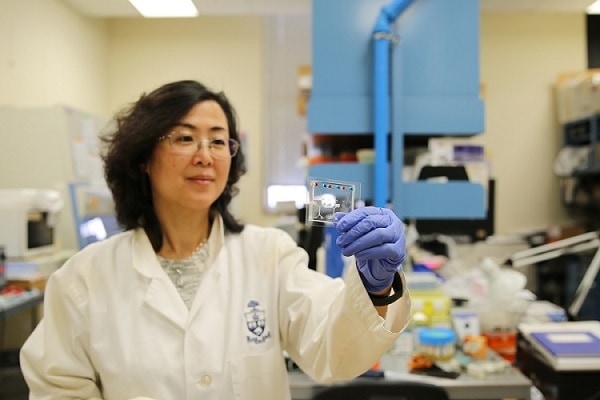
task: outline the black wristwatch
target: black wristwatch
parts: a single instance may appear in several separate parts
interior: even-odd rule
[[[403,296],[403,287],[402,280],[399,273],[395,273],[392,285],[393,294],[389,295],[379,295],[368,293],[369,296],[372,302],[375,306],[383,306],[391,304]]]

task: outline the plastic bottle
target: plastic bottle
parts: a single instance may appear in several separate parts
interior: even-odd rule
[[[514,362],[516,358],[516,330],[524,302],[518,299],[518,292],[524,288],[526,283],[526,277],[519,272],[508,268],[502,268],[491,259],[485,258],[480,266],[488,280],[488,293],[487,306],[478,314],[481,323],[482,333],[487,339],[489,348],[495,351],[507,361]]]
[[[488,300],[492,308],[498,307],[510,309],[512,304],[517,297],[518,292],[522,290],[526,284],[526,278],[521,272],[506,268],[502,268],[490,258],[484,258],[480,265],[480,267],[486,276],[488,281]]]

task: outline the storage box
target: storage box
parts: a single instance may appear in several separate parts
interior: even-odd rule
[[[556,95],[558,119],[560,123],[566,123],[589,117],[600,112],[600,69],[590,69],[585,71],[563,74],[559,76],[556,87]]]

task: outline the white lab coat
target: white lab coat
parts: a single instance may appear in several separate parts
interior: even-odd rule
[[[217,218],[208,241],[212,260],[189,311],[172,283],[162,268],[143,230],[129,231],[84,248],[49,278],[46,289],[43,319],[21,349],[21,367],[30,389],[30,399],[93,399],[121,400],[144,397],[160,400],[291,399],[283,354],[284,349],[309,376],[321,382],[352,378],[370,368],[392,344],[408,323],[410,308],[409,293],[389,307],[386,321],[376,313],[355,268],[348,268],[346,283],[307,268],[307,254],[282,230],[247,225],[241,234],[224,234],[221,219]]]

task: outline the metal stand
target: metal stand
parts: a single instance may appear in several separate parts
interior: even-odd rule
[[[579,284],[572,302],[568,309],[569,315],[574,318],[578,315],[585,299],[588,295],[600,270],[600,232],[596,231],[582,234],[530,249],[517,252],[507,260],[508,264],[516,268],[534,264],[556,258],[563,255],[580,253],[596,249],[596,252],[582,279]]]

